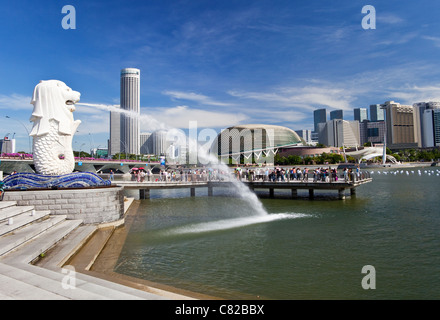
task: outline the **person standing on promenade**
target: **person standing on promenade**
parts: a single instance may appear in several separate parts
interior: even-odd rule
[[[307,183],[308,179],[308,168],[306,167],[303,172],[303,181],[306,181]]]

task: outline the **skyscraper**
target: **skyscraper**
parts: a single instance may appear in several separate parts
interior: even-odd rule
[[[373,121],[384,121],[384,110],[382,109],[380,104],[376,104],[374,105],[370,105],[370,120]]]
[[[418,147],[431,147],[436,145],[432,142],[433,137],[435,128],[432,123],[434,119],[434,116],[437,120],[437,115],[429,111],[440,110],[440,102],[420,102],[418,103],[414,103],[413,106],[415,113],[418,126],[417,134],[418,142]]]
[[[343,110],[334,110],[330,112],[330,120],[343,119]]]
[[[428,109],[423,112],[423,120],[424,124],[423,128],[424,132],[423,137],[423,147],[433,147],[440,146],[440,109]]]
[[[141,133],[140,136],[140,153],[143,154],[151,154],[153,153],[152,148],[153,150],[153,143],[151,138],[152,134],[153,133]]]
[[[120,108],[126,111],[121,113],[120,131],[121,151],[122,152],[130,154],[140,154],[140,143],[139,139],[140,133],[139,123],[140,107],[140,70],[135,68],[126,68],[121,70],[120,89]]]
[[[321,123],[326,123],[327,121],[327,116],[326,109],[316,109],[318,110],[314,110],[314,132],[317,133],[318,133],[318,124]]]
[[[355,108],[354,111],[354,120],[356,120],[360,122],[360,123],[365,120],[368,120],[368,113],[366,108]]]
[[[381,106],[385,109],[387,134],[386,135],[387,145],[390,149],[407,148],[413,148],[418,146],[417,132],[419,124],[416,119],[416,115],[413,106],[402,105],[393,101],[388,101]]]
[[[110,111],[110,137],[108,145],[108,152],[109,156],[112,156],[116,154],[120,153],[121,149],[121,135],[120,137],[121,132],[120,128],[121,120],[121,113],[116,111]]]
[[[340,147],[344,146],[349,147],[355,147],[360,145],[359,121],[348,121],[339,119],[335,119],[319,124],[319,143],[329,146]]]

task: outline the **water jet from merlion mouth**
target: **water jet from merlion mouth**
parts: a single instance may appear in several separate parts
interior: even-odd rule
[[[215,167],[219,173],[223,173],[222,178],[231,182],[234,187],[237,191],[239,196],[251,207],[256,215],[266,215],[268,214],[263,205],[255,193],[250,190],[247,186],[240,181],[230,172],[230,168],[216,157],[200,146],[199,143],[190,137],[186,137],[189,139],[188,143],[197,146],[197,155],[200,160],[203,160],[203,163],[210,163],[210,166]],[[134,112],[121,109],[118,105],[111,105],[88,103],[79,103],[77,104],[93,107],[102,110],[122,113],[130,117],[138,118],[140,122],[153,131],[158,130],[163,130],[170,131],[174,129],[161,122],[149,115],[144,115]]]

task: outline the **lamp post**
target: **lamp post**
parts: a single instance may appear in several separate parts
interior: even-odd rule
[[[20,123],[25,129],[28,135],[29,150],[29,154],[30,152],[32,155],[32,151],[30,139],[30,134],[28,129],[27,128],[21,121],[14,118],[12,118],[9,116],[5,116],[6,118],[14,120]]]
[[[125,156],[127,154],[126,152],[126,148],[127,149],[125,144],[121,139],[120,141],[124,146],[124,150]],[[119,160],[120,162],[121,151],[120,149],[119,156]]]
[[[81,159],[81,155],[82,147],[86,144],[84,143],[80,146],[79,159],[80,161]]]

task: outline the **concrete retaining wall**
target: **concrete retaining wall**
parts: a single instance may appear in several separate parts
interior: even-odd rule
[[[101,188],[67,189],[61,190],[46,190],[6,191],[4,201],[16,201],[18,205],[27,205],[34,206],[37,211],[44,210],[50,210],[52,214],[67,215],[67,219],[82,219],[84,224],[97,224],[116,221],[122,218],[124,213],[124,196],[123,187],[105,187]]]

